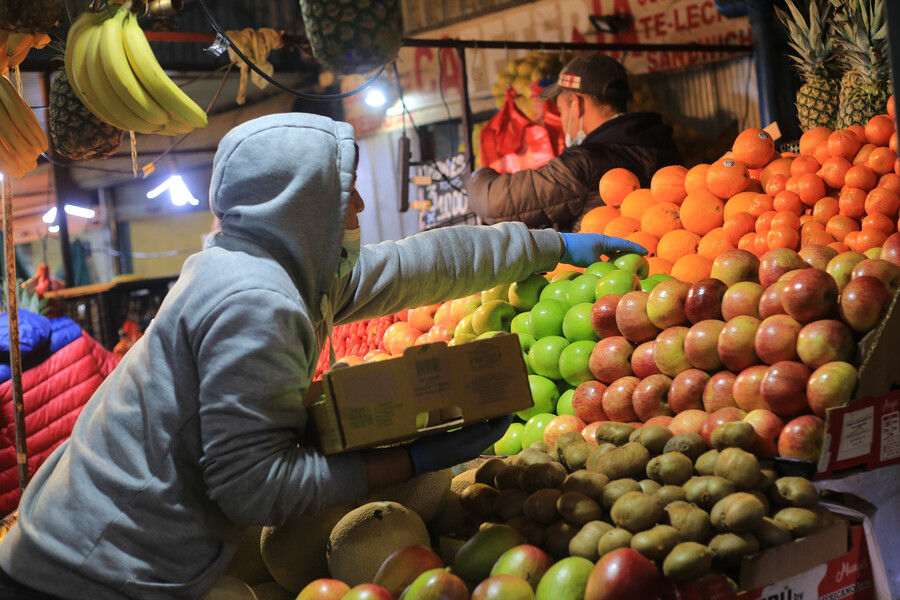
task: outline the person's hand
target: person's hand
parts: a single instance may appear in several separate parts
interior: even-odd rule
[[[649,251],[636,243],[620,238],[593,233],[560,233],[566,248],[560,262],[580,267],[586,267],[600,260],[603,255],[608,256],[618,252],[636,253],[645,256]]]
[[[469,425],[455,431],[423,437],[405,446],[411,459],[415,476],[432,471],[442,470],[475,458],[504,435],[512,421],[512,414],[504,417],[499,417],[486,422]]]

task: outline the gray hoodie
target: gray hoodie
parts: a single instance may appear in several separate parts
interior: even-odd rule
[[[295,113],[262,117],[235,128],[222,139],[215,158],[210,193],[212,210],[223,222],[205,250],[189,258],[151,326],[85,406],[68,441],[59,447],[36,474],[21,500],[18,522],[0,545],[0,568],[31,588],[73,600],[202,598],[229,561],[246,526],[275,524],[365,495],[367,476],[359,453],[328,456],[297,444],[308,423],[302,402],[330,323],[350,322],[461,296],[555,267],[564,247],[556,231],[529,231],[523,224],[449,228],[364,247],[355,269],[343,279],[335,278],[349,197],[354,185],[356,154],[352,127],[322,117]]]

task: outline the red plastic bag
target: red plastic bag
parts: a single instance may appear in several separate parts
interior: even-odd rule
[[[510,87],[506,92],[504,103],[499,112],[490,119],[482,130],[480,136],[481,164],[492,168],[499,173],[511,173],[524,169],[533,169],[541,166],[557,155],[551,135],[545,127],[532,121],[519,110],[515,103],[517,93]]]

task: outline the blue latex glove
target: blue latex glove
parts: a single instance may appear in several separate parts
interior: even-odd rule
[[[600,260],[603,255],[609,256],[617,252],[625,252],[646,255],[648,251],[641,246],[633,242],[619,238],[593,233],[560,233],[565,245],[565,250],[560,262],[580,267],[586,267]]]
[[[513,415],[495,418],[489,421],[466,426],[458,430],[447,433],[437,434],[421,438],[406,446],[411,459],[415,476],[432,471],[442,470],[475,458],[504,435],[512,421]]]

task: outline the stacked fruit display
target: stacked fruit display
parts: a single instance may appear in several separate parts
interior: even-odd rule
[[[37,167],[37,157],[48,148],[48,141],[34,113],[7,77],[0,74],[0,140],[0,172],[17,179]]]

